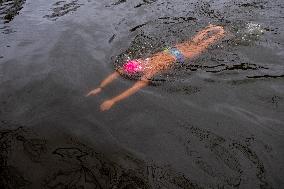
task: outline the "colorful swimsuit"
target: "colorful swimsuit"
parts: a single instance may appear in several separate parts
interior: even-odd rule
[[[179,50],[175,47],[171,48],[167,48],[163,51],[170,53],[173,57],[174,56],[177,62],[180,63],[184,63],[185,59],[185,58],[181,51]]]
[[[133,59],[135,60],[129,60],[125,63],[124,63],[122,67],[124,72],[129,76],[141,75],[141,74],[147,66],[146,67],[145,63],[138,59]],[[167,48],[163,51],[169,53],[175,58],[177,62],[182,63],[185,61],[185,58],[181,52],[175,47],[171,48]],[[146,60],[146,65],[147,63],[147,58]]]

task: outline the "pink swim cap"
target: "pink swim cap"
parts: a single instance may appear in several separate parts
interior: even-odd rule
[[[135,59],[136,60],[130,60],[126,62],[123,66],[124,71],[129,74],[134,74],[138,72],[142,71],[142,69],[143,69],[140,61]]]

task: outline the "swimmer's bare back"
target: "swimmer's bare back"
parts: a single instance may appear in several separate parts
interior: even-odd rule
[[[140,80],[136,82],[133,86],[116,96],[103,102],[100,107],[100,110],[103,111],[109,110],[113,105],[137,92],[140,89],[148,85],[150,81],[149,80],[158,73],[171,67],[172,64],[180,58],[166,51],[162,51],[153,55],[147,59],[147,64],[152,66],[143,69],[143,74]],[[200,31],[189,41],[184,42],[177,44],[174,48],[178,53],[186,59],[192,59],[198,56],[210,46],[216,42],[220,39],[226,34],[222,26],[209,25],[201,31]],[[114,72],[104,79],[96,89],[90,91],[86,96],[92,96],[96,95],[101,92],[104,87],[105,87],[118,77],[122,73],[126,71],[121,68]],[[144,59],[139,61],[145,61]]]

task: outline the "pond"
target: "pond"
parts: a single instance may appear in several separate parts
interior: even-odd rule
[[[109,188],[113,189],[156,188],[180,189],[197,188],[283,188],[284,144],[284,13],[284,2],[280,0],[174,0],[106,0],[102,1],[88,0],[0,0],[0,160],[0,188]],[[150,81],[150,85],[116,104],[109,111],[101,111],[100,106],[105,100],[110,99],[130,87],[136,82],[134,78],[119,77],[96,96],[85,97],[88,92],[98,86],[105,77],[114,72],[118,64],[128,58],[146,58],[176,44],[187,41],[210,24],[221,26],[225,29],[225,36],[197,57],[174,66],[170,70],[156,75]]]

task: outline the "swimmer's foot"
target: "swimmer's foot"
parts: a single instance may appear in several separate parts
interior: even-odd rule
[[[100,106],[100,110],[102,111],[106,111],[110,109],[115,103],[113,100],[107,100],[103,102]]]
[[[86,95],[87,97],[90,96],[94,96],[101,92],[102,90],[102,88],[100,87],[98,88],[97,88],[91,91]]]

